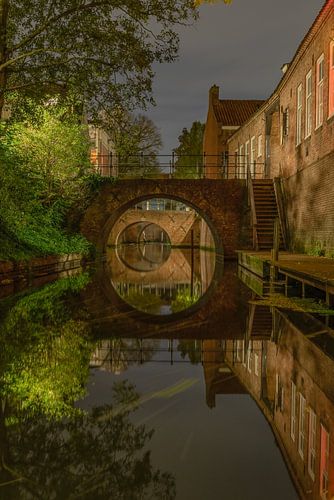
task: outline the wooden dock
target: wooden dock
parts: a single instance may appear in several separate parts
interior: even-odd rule
[[[294,254],[287,252],[280,252],[277,261],[272,262],[270,253],[266,251],[238,251],[238,264],[265,280],[269,279],[270,273],[270,268],[273,264],[277,268],[280,278],[284,282],[286,295],[288,295],[289,287],[294,284],[299,284],[301,289],[301,296],[304,297],[307,293],[307,287],[322,291],[327,304],[334,307],[334,259],[332,259],[301,254]]]

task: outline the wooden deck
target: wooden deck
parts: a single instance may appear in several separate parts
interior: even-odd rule
[[[239,264],[264,279],[269,278],[270,271],[270,267],[273,263],[277,268],[279,273],[284,280],[287,288],[291,281],[300,282],[303,291],[301,295],[305,295],[305,286],[311,286],[326,293],[326,301],[332,305],[334,300],[334,259],[332,259],[301,254],[294,254],[286,252],[280,252],[278,260],[272,263],[270,253],[265,251],[238,251],[238,260]]]

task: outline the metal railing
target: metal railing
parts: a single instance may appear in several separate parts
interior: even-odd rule
[[[191,179],[247,179],[247,168],[249,168],[251,177],[255,179],[260,179],[265,177],[265,172],[264,163],[260,163],[255,161],[251,163],[248,156],[244,155],[231,155],[224,153],[217,155],[209,155],[205,153],[202,155],[178,155],[174,153],[170,155],[159,155],[155,156],[140,154],[123,156],[114,154],[102,155],[96,155],[91,160],[93,166],[102,176],[128,179],[135,178],[148,178],[159,179],[168,178]]]

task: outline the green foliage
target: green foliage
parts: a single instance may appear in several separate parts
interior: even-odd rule
[[[196,178],[201,177],[203,160],[202,156],[203,152],[203,138],[205,125],[196,120],[192,125],[190,129],[184,128],[178,139],[179,141],[179,146],[173,150],[178,156],[176,163],[175,161],[176,176],[183,178]]]
[[[66,235],[63,230],[63,222],[69,208],[83,204],[88,192],[85,180],[88,174],[90,166],[88,159],[88,140],[83,127],[75,122],[74,116],[64,121],[64,109],[50,104],[46,107],[33,107],[35,113],[32,120],[18,123],[1,124],[0,139],[0,197],[2,201],[0,208],[0,259],[29,257],[33,255],[77,252],[88,253],[89,245],[82,237]]]
[[[148,445],[153,433],[144,426],[134,424],[130,414],[137,408],[138,396],[133,385],[126,381],[114,385],[112,397],[114,404],[94,409],[89,413],[71,416],[65,420],[46,419],[41,416],[25,420],[24,426],[13,426],[7,430],[8,466],[4,452],[1,458],[9,474],[5,478],[10,484],[6,487],[0,487],[0,491],[6,498],[25,499],[72,499],[76,498],[101,500],[109,498],[129,500],[156,499],[172,500],[175,496],[175,481],[171,474],[155,469],[152,464]]]
[[[86,109],[91,115],[119,104],[143,106],[151,96],[151,86],[154,73],[152,68],[153,62],[171,62],[177,58],[179,37],[175,29],[175,24],[186,24],[197,16],[193,0],[143,0],[119,2],[115,0],[86,1],[70,0],[2,0],[2,12],[0,30],[2,34],[0,41],[0,101],[2,93],[15,91],[38,99],[48,93],[66,94],[71,88],[80,101],[85,103]]]
[[[315,242],[315,243],[313,246],[307,247],[306,253],[309,255],[318,256],[325,256],[326,252],[326,250],[322,244],[321,242]]]
[[[329,308],[324,304],[312,298],[305,299],[297,297],[287,297],[281,294],[270,294],[270,296],[259,300],[254,301],[250,301],[250,303],[257,305],[273,307],[301,312],[307,312],[313,314],[317,314],[334,315],[334,310]]]
[[[190,290],[186,291],[180,291],[172,302],[172,309],[173,313],[179,312],[186,309],[190,308],[193,305],[198,301],[200,297],[199,297],[198,293],[191,294]]]
[[[158,296],[152,293],[148,292],[140,293],[133,291],[123,296],[123,299],[134,308],[144,312],[148,312],[153,314],[160,309],[161,305],[163,304],[162,299]]]
[[[88,376],[88,362],[92,346],[88,339],[89,330],[84,318],[73,319],[66,304],[70,297],[82,289],[89,281],[88,275],[84,274],[77,277],[60,280],[22,298],[8,311],[0,328],[0,398],[8,401],[19,409],[19,413],[24,412],[29,415],[39,413],[59,418],[73,413],[73,402],[84,394],[84,384]]]

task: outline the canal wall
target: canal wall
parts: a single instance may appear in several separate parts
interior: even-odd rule
[[[35,258],[25,261],[0,261],[0,299],[22,290],[30,286],[40,286],[55,279],[67,277],[73,274],[78,270],[81,270],[83,259],[83,255],[79,253],[71,253],[73,254],[55,255],[51,255],[43,257]]]

